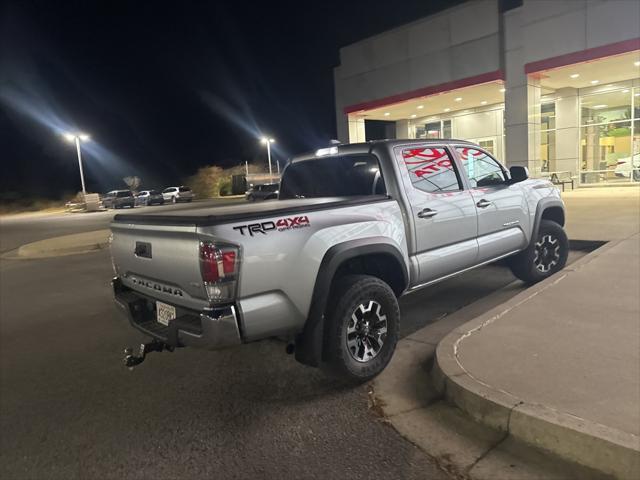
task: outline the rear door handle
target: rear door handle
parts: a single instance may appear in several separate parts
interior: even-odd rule
[[[430,218],[438,214],[437,210],[433,210],[429,208],[426,208],[421,211],[416,215],[420,218]]]
[[[493,204],[491,203],[494,203],[485,199],[482,199],[476,203],[477,207],[481,208],[485,208]]]

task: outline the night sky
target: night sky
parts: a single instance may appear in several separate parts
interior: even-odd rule
[[[3,1],[0,6],[0,200],[29,196],[57,197],[80,189],[75,148],[60,137],[64,130],[89,132],[93,140],[82,147],[88,191],[104,191],[125,186],[121,179],[127,175],[139,175],[147,189],[175,184],[204,165],[231,166],[254,160],[266,161],[266,153],[257,138],[263,133],[275,137],[274,156],[282,160],[300,152],[316,148],[336,137],[332,67],[338,65],[340,47],[460,2],[451,0],[269,2],[235,1],[223,2],[101,1]]]

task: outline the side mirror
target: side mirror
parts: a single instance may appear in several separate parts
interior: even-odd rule
[[[509,170],[511,179],[509,183],[511,184],[521,182],[528,179],[529,177],[527,168],[522,166],[511,166]]]

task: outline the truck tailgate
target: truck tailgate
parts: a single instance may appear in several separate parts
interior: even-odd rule
[[[111,228],[113,235],[111,246],[111,253],[116,271],[125,286],[144,294],[167,303],[200,310],[208,305],[200,271],[199,256],[199,242],[195,226],[138,225],[127,223],[112,223]]]

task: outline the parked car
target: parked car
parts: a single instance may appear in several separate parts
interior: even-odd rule
[[[135,204],[135,199],[133,193],[129,190],[114,190],[109,192],[102,197],[102,203],[105,208],[112,208],[116,209],[126,207],[134,208]]]
[[[627,157],[618,159],[616,168],[614,172],[616,176],[628,178],[632,176],[634,181],[640,181],[640,153]]]
[[[148,352],[185,346],[214,349],[275,337],[289,339],[289,350],[301,363],[322,367],[350,381],[363,383],[384,370],[395,349],[400,327],[399,297],[474,268],[505,258],[515,276],[531,284],[547,278],[564,268],[570,247],[564,230],[565,212],[560,193],[549,180],[529,179],[527,169],[518,165],[507,169],[479,146],[465,141],[436,139],[383,141],[335,146],[294,158],[282,174],[278,200],[257,205],[245,203],[210,209],[168,212],[162,216],[151,214],[117,214],[111,224],[115,298],[131,325],[154,339],[140,347],[138,356],[127,350],[124,363],[131,367],[140,363]]]
[[[162,191],[162,195],[165,201],[175,203],[183,201],[186,202],[190,202],[194,199],[194,195],[190,188],[186,186],[180,186],[178,187],[169,187]]]
[[[136,196],[136,205],[148,206],[156,204],[160,205],[164,204],[164,198],[162,193],[158,191],[154,190],[145,190],[139,192]]]
[[[252,186],[245,194],[245,198],[249,201],[278,199],[279,185],[278,183],[273,183],[271,184],[261,184]]]

